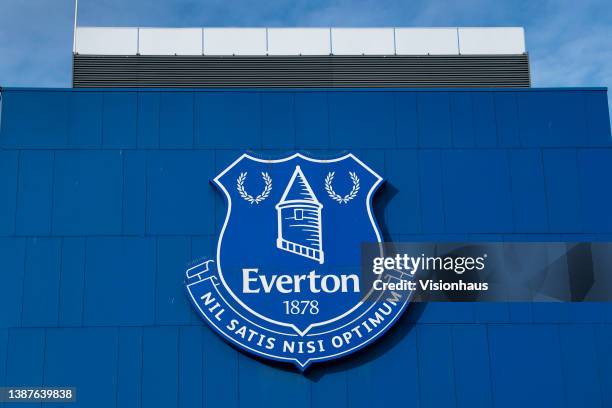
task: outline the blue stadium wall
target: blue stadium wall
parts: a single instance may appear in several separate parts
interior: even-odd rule
[[[322,158],[354,151],[388,180],[375,207],[388,239],[408,241],[612,241],[612,145],[606,89],[442,90],[282,90],[274,91],[5,89],[2,94],[0,155],[0,385],[77,386],[78,402],[67,407],[441,407],[612,406],[612,303],[433,303],[412,305],[394,328],[373,346],[340,361],[311,367],[304,375],[287,366],[259,361],[232,348],[206,327],[188,303],[182,286],[185,267],[191,261],[211,254],[225,212],[223,200],[208,180],[246,149],[273,158],[295,150]]]

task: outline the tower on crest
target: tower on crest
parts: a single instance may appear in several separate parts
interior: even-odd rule
[[[324,262],[324,254],[322,246],[322,225],[321,214],[323,206],[318,200],[300,167],[296,166],[292,176],[280,200],[276,205],[278,225],[277,248],[286,251],[317,261],[322,265]]]

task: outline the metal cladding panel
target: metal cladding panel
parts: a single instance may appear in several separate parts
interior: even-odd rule
[[[529,63],[527,55],[481,56],[452,55],[448,56],[251,56],[218,56],[96,56],[74,55],[73,87],[291,87],[295,88],[312,87],[530,87]]]
[[[330,29],[324,28],[304,28],[300,29],[290,28],[270,28],[268,31],[268,55],[327,55],[331,53],[330,38]]]
[[[433,29],[423,28],[398,28],[395,30],[396,52],[399,55],[454,55],[459,54],[456,28],[437,28]]]
[[[139,53],[142,55],[202,55],[202,42],[203,34],[201,28],[175,28],[171,29],[163,28],[139,28]]]
[[[84,27],[78,28],[75,37],[74,52],[86,54],[94,53],[102,55],[133,55],[138,53],[138,28],[107,28]]]
[[[435,28],[335,28],[331,27],[317,28],[163,28],[148,28],[78,27],[76,31],[74,52],[83,55],[250,55],[322,55],[457,55],[461,54],[490,55],[525,54],[525,41],[522,27],[461,28],[457,27]]]
[[[310,367],[303,375],[288,366],[252,358],[228,345],[208,328],[194,312],[183,291],[185,263],[212,254],[225,213],[221,196],[208,181],[246,149],[261,157],[274,158],[298,151],[324,159],[352,151],[386,179],[372,204],[387,241],[610,241],[612,237],[612,193],[608,187],[612,166],[612,143],[606,91],[602,89],[483,89],[476,90],[324,89],[283,90],[122,89],[4,90],[0,134],[0,195],[0,303],[0,385],[77,386],[75,407],[229,407],[252,406],[309,408],[382,406],[531,407],[565,406],[608,407],[612,401],[612,305],[608,303],[414,303],[382,339],[348,358]]]
[[[526,52],[525,47],[525,40],[523,28],[512,27],[510,28],[499,28],[458,28],[459,38],[459,50],[461,54],[471,54],[475,55],[490,54],[521,54]]]
[[[208,55],[265,55],[267,51],[267,34],[265,28],[204,28],[203,33],[204,42],[203,49],[203,54]]]
[[[331,43],[332,53],[336,55],[360,55],[364,54],[371,55],[392,55],[395,53],[394,28],[331,28]]]

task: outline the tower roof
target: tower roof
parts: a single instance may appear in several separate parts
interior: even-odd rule
[[[291,178],[277,206],[281,206],[282,204],[295,203],[316,205],[317,206],[322,207],[322,205],[318,200],[299,165],[295,169]]]

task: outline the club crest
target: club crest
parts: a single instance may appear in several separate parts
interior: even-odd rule
[[[383,179],[353,154],[329,160],[313,159],[300,154],[276,160],[263,160],[244,154],[224,170],[212,181],[225,197],[227,213],[216,247],[216,256],[187,270],[186,285],[189,297],[199,314],[227,341],[259,356],[293,363],[303,371],[311,363],[341,357],[367,345],[387,330],[403,312],[409,300],[405,294],[382,292],[369,292],[361,286],[361,244],[383,241],[372,211],[373,196]]]

